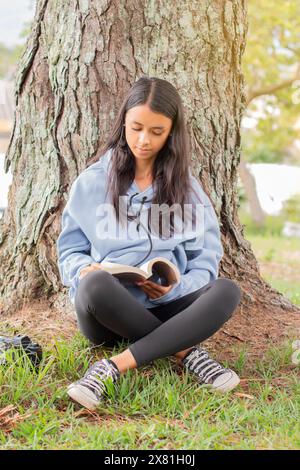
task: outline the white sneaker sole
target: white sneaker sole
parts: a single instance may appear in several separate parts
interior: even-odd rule
[[[220,376],[215,380],[211,386],[212,389],[217,391],[220,392],[227,392],[231,390],[237,386],[240,382],[240,379],[237,374],[233,371],[228,371]]]
[[[70,398],[71,398],[83,406],[90,410],[93,410],[99,405],[100,401],[93,397],[92,393],[91,391],[89,395],[89,390],[82,386],[77,384],[71,384],[68,386],[67,393]]]

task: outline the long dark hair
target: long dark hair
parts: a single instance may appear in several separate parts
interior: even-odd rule
[[[161,113],[172,120],[172,127],[169,135],[163,147],[159,152],[154,162],[153,169],[153,181],[155,185],[155,191],[153,195],[152,204],[167,204],[171,206],[175,203],[181,205],[183,215],[184,204],[191,189],[189,176],[190,158],[190,152],[182,102],[179,94],[174,86],[167,81],[159,78],[143,76],[137,80],[129,90],[122,104],[110,135],[106,144],[100,151],[101,156],[109,149],[113,149],[108,180],[109,190],[117,218],[119,222],[119,196],[124,196],[135,178],[135,158],[126,141],[124,124],[127,111],[136,106],[146,104],[154,112]],[[87,167],[99,160],[99,153],[88,162]],[[171,224],[173,228],[173,214],[171,214]]]

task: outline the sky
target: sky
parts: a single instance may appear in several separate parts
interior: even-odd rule
[[[26,40],[25,38],[18,38],[24,27],[25,22],[32,20],[34,16],[36,0],[0,0],[0,43],[5,44],[8,48],[18,44],[24,44]]]

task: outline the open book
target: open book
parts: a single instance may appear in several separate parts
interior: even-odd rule
[[[162,285],[168,285],[175,284],[180,282],[180,273],[176,265],[164,257],[156,257],[139,266],[141,267],[135,267],[106,261],[100,262],[102,269],[110,273],[121,281],[124,281],[129,284],[141,280],[149,279],[156,274],[162,281]]]

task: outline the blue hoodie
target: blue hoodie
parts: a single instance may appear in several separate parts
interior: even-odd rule
[[[80,281],[79,276],[81,269],[95,262],[99,263],[106,261],[138,266],[157,256],[161,256],[167,258],[177,266],[181,274],[180,283],[174,284],[170,291],[156,299],[151,299],[139,286],[123,284],[133,296],[147,308],[152,308],[158,305],[167,303],[197,290],[218,277],[219,263],[224,253],[221,241],[218,220],[212,204],[196,178],[189,172],[192,188],[190,201],[202,207],[203,226],[202,235],[198,237],[192,232],[187,231],[181,239],[172,237],[167,239],[163,239],[149,233],[144,224],[138,224],[138,219],[131,221],[126,231],[130,230],[130,237],[102,237],[103,219],[101,223],[99,207],[103,207],[111,202],[107,195],[107,187],[109,164],[112,151],[111,148],[95,163],[81,172],[72,184],[68,200],[62,214],[62,230],[57,240],[58,266],[63,285],[70,287],[69,296],[73,306],[77,289]],[[136,214],[145,206],[145,213],[150,206],[153,195],[153,185],[141,192],[134,181],[126,193],[131,200],[130,213]],[[154,274],[153,281],[160,284],[160,278]]]

